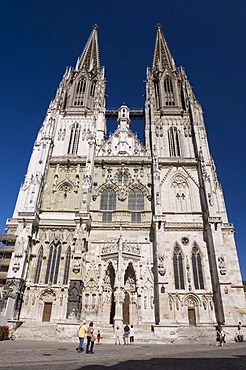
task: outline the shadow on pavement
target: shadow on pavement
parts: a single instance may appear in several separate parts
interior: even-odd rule
[[[94,365],[87,365],[77,368],[77,370],[83,369],[84,370],[101,370],[105,369],[114,370],[176,370],[219,370],[223,369],[228,370],[246,370],[246,356],[235,356],[235,358],[180,358],[176,359],[172,358],[165,358],[163,359],[155,358],[148,360],[138,360],[122,362],[118,364],[112,366]]]

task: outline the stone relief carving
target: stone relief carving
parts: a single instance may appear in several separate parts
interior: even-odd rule
[[[15,299],[20,292],[21,288],[21,281],[18,279],[7,279],[4,288],[4,293],[3,291],[4,296],[8,298],[8,297],[11,298]]]
[[[27,246],[29,242],[29,238],[31,237],[31,225],[26,225],[25,220],[23,220],[23,224],[21,225],[21,229],[19,233],[19,235],[16,240],[15,247],[15,256],[20,257],[22,257]]]
[[[163,128],[162,124],[157,124],[156,127],[155,132],[157,137],[163,137]]]
[[[54,290],[50,288],[48,288],[44,289],[40,294],[39,299],[41,301],[52,301],[52,302],[56,300],[56,294]]]
[[[119,238],[118,240],[108,241],[102,246],[102,252],[101,250],[102,255],[110,254],[113,253],[117,253],[119,250]],[[122,245],[122,252],[129,253],[133,254],[140,255],[140,248],[139,243],[136,243],[123,240]]]
[[[20,268],[20,260],[21,256],[15,256],[13,262],[12,269],[14,272],[15,274]]]
[[[33,293],[32,294],[32,305],[35,305],[37,296],[37,289],[34,289]]]
[[[65,199],[70,192],[74,191],[77,195],[79,189],[80,183],[80,167],[79,163],[77,166],[77,170],[75,176],[73,175],[75,168],[74,166],[70,166],[69,162],[66,166],[67,167],[57,164],[52,186],[52,192],[54,193],[58,191],[64,194]],[[61,180],[58,182],[60,176]]]
[[[212,294],[203,294],[202,299],[202,304],[204,308],[204,310],[208,310],[206,309],[210,307],[211,310],[213,310],[213,301]]]
[[[176,175],[174,179],[173,180],[171,187],[180,189],[187,188],[188,188],[188,185],[186,180],[180,175]]]
[[[188,288],[190,292],[192,290],[191,285],[191,278],[190,267],[189,258],[190,257],[186,256],[186,264],[187,274]]]
[[[158,257],[158,271],[161,276],[164,276],[166,274],[166,270],[164,266],[164,254],[159,254]]]
[[[184,131],[185,137],[191,137],[192,135],[191,126],[189,121],[185,122],[184,123]]]
[[[62,292],[60,295],[59,301],[60,299],[60,306],[64,305],[63,304],[64,296]]]
[[[75,259],[73,265],[73,271],[76,275],[77,274],[80,272],[80,263],[78,259]]]
[[[219,270],[221,275],[226,275],[227,272],[225,264],[225,258],[224,256],[220,256],[219,258],[218,256]]]
[[[97,182],[94,182],[93,186],[92,197],[95,202],[96,199],[105,189],[109,187],[113,189],[116,193],[117,197],[120,201],[125,201],[128,195],[131,190],[137,188],[146,196],[148,200],[151,200],[151,193],[148,189],[148,183],[146,186],[141,183],[140,177],[143,177],[143,168],[140,169],[136,168],[133,169],[134,174],[131,174],[129,170],[123,166],[115,171],[109,167],[107,168],[103,167],[102,172],[102,176],[106,177],[105,181],[99,188]]]

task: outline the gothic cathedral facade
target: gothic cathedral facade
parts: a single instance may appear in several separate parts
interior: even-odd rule
[[[245,307],[244,293],[234,238],[233,225],[228,222],[223,194],[209,149],[201,106],[194,95],[184,69],[176,66],[163,34],[161,26],[157,25],[152,68],[147,68],[145,107],[141,110],[132,110],[124,103],[116,112],[105,107],[105,72],[99,61],[98,28],[94,26],[75,68],[67,68],[35,141],[25,179],[21,186],[12,218],[7,220],[8,232],[17,238],[1,300],[1,314],[22,321],[78,322],[82,317],[95,322],[122,326],[125,322],[136,325],[167,327],[194,326],[235,325],[241,317],[240,310]],[[131,119],[144,118],[144,144],[131,130]],[[107,138],[107,120],[111,117],[117,117],[117,130]]]

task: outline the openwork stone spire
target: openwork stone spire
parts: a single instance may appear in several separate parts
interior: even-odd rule
[[[156,29],[157,27],[157,31],[155,45],[153,61],[153,65],[152,66],[153,70],[163,71],[166,69],[174,70],[176,68],[174,60],[171,54],[163,34],[162,27],[160,24],[157,24]]]
[[[90,35],[83,51],[81,55],[78,59],[76,66],[76,70],[79,70],[83,68],[90,72],[94,70],[97,70],[100,66],[99,57],[98,36],[98,26],[95,24],[93,27]]]

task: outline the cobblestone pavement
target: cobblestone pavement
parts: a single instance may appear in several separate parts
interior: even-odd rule
[[[150,344],[136,344],[132,346],[105,344],[95,346],[95,354],[78,353],[75,351],[76,343],[29,341],[18,340],[12,341],[6,341],[0,342],[0,370],[29,370],[33,369],[40,370],[91,370],[96,369],[121,370],[125,369],[130,370],[158,370],[162,369],[169,370],[217,370],[221,369],[228,370],[246,370],[246,342],[229,344],[229,347],[216,347],[215,345],[203,344],[160,344],[156,345]]]

